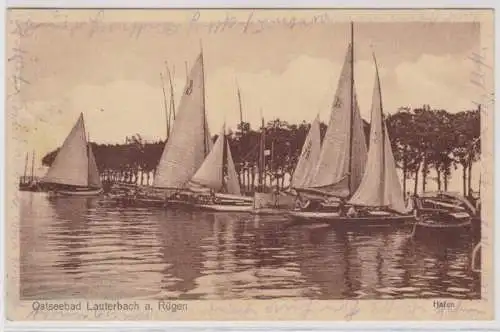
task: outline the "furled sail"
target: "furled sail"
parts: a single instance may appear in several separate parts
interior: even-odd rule
[[[83,113],[81,113],[76,123],[62,145],[46,175],[41,182],[59,184],[64,185],[81,186],[85,187],[89,185],[89,163],[87,151],[87,144],[86,140]]]
[[[320,127],[319,114],[311,125],[310,129],[302,147],[301,153],[291,180],[290,187],[297,188],[301,188],[310,181],[311,172],[317,164],[320,155],[321,147]]]
[[[348,49],[339,80],[337,89],[332,107],[331,115],[317,164],[311,175],[309,183],[304,184],[305,187],[322,191],[328,194],[340,197],[349,197],[358,187],[364,172],[367,155],[366,144],[362,120],[360,113],[353,82],[352,57],[352,43]],[[349,175],[351,180],[349,189]]]
[[[210,151],[211,143],[205,112],[205,93],[203,59],[203,54],[200,53],[190,72],[183,95],[181,98],[177,112],[175,122],[168,140],[165,146],[157,168],[155,177],[153,183],[153,187],[164,188],[182,188],[191,178],[199,168]]]
[[[98,169],[93,151],[93,150],[90,144],[88,144],[88,186],[90,187],[94,187],[98,188],[102,187],[102,184],[100,178]]]
[[[379,207],[387,207],[399,213],[407,213],[404,200],[402,189],[397,175],[395,163],[389,138],[383,116],[382,99],[378,69],[376,66],[376,75],[372,102],[370,140],[366,169],[361,182],[357,190],[351,198],[350,203],[355,205]]]

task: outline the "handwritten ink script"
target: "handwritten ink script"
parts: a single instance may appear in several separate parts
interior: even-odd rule
[[[481,53],[474,52],[468,57],[475,65],[474,69],[471,74],[470,83],[478,87],[481,91],[480,97],[482,100],[478,101],[474,100],[473,103],[477,105],[485,104],[489,104],[493,103],[494,99],[494,92],[488,91],[486,79],[487,75],[493,75],[493,67],[489,64],[487,62],[485,54],[487,50],[486,48],[483,48]]]
[[[251,11],[245,19],[239,19],[227,12],[224,18],[219,20],[205,20],[201,11],[195,11],[187,15],[185,19],[178,22],[169,21],[155,22],[140,21],[128,22],[105,21],[106,11],[101,10],[84,21],[70,21],[67,13],[56,10],[52,16],[53,20],[36,21],[29,18],[23,20],[15,19],[10,21],[10,34],[20,39],[34,36],[36,32],[45,29],[50,29],[68,32],[71,37],[80,32],[87,38],[93,38],[98,34],[119,32],[127,34],[131,39],[137,39],[147,30],[168,35],[176,33],[194,31],[199,32],[203,29],[210,34],[220,33],[231,30],[243,33],[255,34],[271,28],[281,26],[289,29],[309,27],[319,24],[325,24],[331,21],[327,13],[323,12],[306,19],[293,16],[266,18],[259,18],[257,12]],[[27,61],[37,61],[37,58],[21,47],[17,46],[12,48],[13,55],[7,60],[12,63],[10,79],[13,92],[8,95],[8,99],[19,94],[23,86],[30,83],[33,78],[28,78],[22,73]]]
[[[101,10],[85,21],[70,21],[67,15],[57,11],[53,14],[54,21],[49,21],[37,22],[30,19],[24,20],[15,20],[10,22],[15,26],[11,30],[12,34],[23,37],[27,37],[31,36],[39,29],[59,29],[67,30],[71,36],[82,30],[88,37],[92,37],[99,33],[110,33],[120,31],[125,31],[132,38],[137,38],[146,30],[154,30],[166,34],[171,34],[187,30],[205,28],[210,33],[218,33],[233,29],[237,29],[243,33],[257,33],[261,32],[265,29],[280,26],[292,29],[299,27],[310,27],[317,24],[325,24],[331,22],[329,15],[325,11],[308,18],[299,18],[295,16],[279,16],[271,18],[260,18],[255,11],[251,11],[245,19],[238,18],[227,11],[224,18],[219,20],[205,20],[201,11],[196,11],[188,16],[185,21],[175,22],[170,21],[158,22],[117,22],[105,21],[105,11]]]

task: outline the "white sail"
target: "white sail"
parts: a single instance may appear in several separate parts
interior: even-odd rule
[[[359,109],[353,82],[352,59],[352,45],[350,45],[347,52],[339,80],[330,119],[316,167],[311,174],[310,181],[305,186],[318,189],[332,195],[343,197],[347,197],[358,187],[364,172],[367,152],[362,120]],[[349,188],[349,173],[351,178],[351,188]],[[354,103],[351,97],[351,90],[354,95]]]
[[[66,138],[46,175],[42,180],[42,182],[66,185],[81,186],[88,187],[88,170],[89,165],[84,123],[83,114],[80,114],[80,116],[69,134]]]
[[[235,166],[229,144],[229,142],[226,142],[227,148],[226,146],[227,152],[227,177],[225,182],[226,186],[226,189],[228,194],[237,195],[241,195],[241,190],[238,179],[238,175],[236,171]]]
[[[212,149],[200,167],[196,172],[189,182],[189,187],[197,187],[199,186],[211,189],[218,192],[222,189],[223,183],[223,164],[224,144],[225,140],[223,131],[218,137]]]
[[[311,172],[317,164],[320,155],[321,147],[320,127],[319,114],[311,125],[310,129],[302,147],[301,153],[295,169],[290,183],[290,187],[301,188],[310,181]]]
[[[179,188],[183,187],[199,168],[208,154],[211,144],[205,112],[205,93],[203,59],[203,55],[201,52],[192,68],[187,81],[183,96],[181,98],[177,112],[175,123],[165,146],[159,163],[157,167],[156,174],[153,183],[153,187],[166,188]]]
[[[189,182],[188,186],[194,190],[208,188],[220,193],[225,193],[235,195],[241,195],[241,192],[236,171],[229,144],[225,137],[224,128],[218,137],[211,151],[198,170]],[[223,175],[224,164],[227,168],[227,176]],[[226,160],[223,159],[225,154]]]
[[[376,69],[376,75],[372,103],[371,118],[370,141],[366,169],[361,182],[357,190],[351,198],[350,203],[355,205],[379,207],[387,207],[397,212],[403,213],[407,212],[405,205],[402,189],[397,175],[395,163],[389,138],[383,116],[382,99],[378,69]]]
[[[88,186],[91,187],[95,187],[99,188],[103,186],[101,182],[99,173],[94,154],[92,148],[90,144],[88,144]]]

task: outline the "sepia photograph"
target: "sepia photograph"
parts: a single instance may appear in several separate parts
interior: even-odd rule
[[[485,319],[493,317],[492,241],[493,193],[493,11],[481,10],[256,10],[163,9],[137,10],[101,9],[9,9],[7,14],[6,141],[7,275],[8,311],[23,319],[63,319],[62,311],[79,312],[84,319],[105,319],[103,312],[127,315],[152,302],[150,315],[173,314],[229,319],[357,319],[382,319]],[[316,304],[304,317],[293,317],[293,309],[260,309],[268,303],[300,303]],[[213,303],[231,308],[233,302],[256,305],[253,317],[220,307],[212,317]],[[385,309],[362,309],[376,302]],[[396,313],[422,300],[407,313]]]

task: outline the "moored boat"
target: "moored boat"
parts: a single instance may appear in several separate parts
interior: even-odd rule
[[[400,215],[385,211],[367,211],[357,216],[350,216],[342,215],[338,212],[304,211],[289,211],[288,214],[291,218],[300,221],[320,222],[338,225],[388,226],[413,223],[415,219],[413,215]]]
[[[203,52],[201,51],[192,67],[188,76],[182,97],[181,97],[175,118],[170,130],[159,162],[157,167],[151,188],[144,188],[148,193],[140,196],[136,199],[153,199],[164,202],[164,206],[171,207],[191,206],[190,201],[192,194],[186,185],[202,164],[212,148],[212,139],[208,128],[205,105],[205,85]]]
[[[414,221],[414,217],[406,207],[392,152],[391,145],[383,115],[382,98],[377,64],[374,55],[375,69],[375,80],[371,111],[370,140],[368,152],[366,152],[362,123],[354,89],[353,60],[353,41],[351,40],[339,83],[330,121],[316,166],[310,174],[309,180],[301,187],[295,188],[299,194],[297,208],[289,213],[289,217],[309,222],[327,222],[333,224],[341,224],[378,225],[382,224],[391,225]]]
[[[305,144],[302,151],[308,158],[304,168],[297,168],[292,187],[297,194],[297,203],[296,212],[313,210],[318,213],[329,212],[336,212],[341,213],[339,206],[328,203],[333,199],[347,200],[360,184],[365,169],[367,154],[366,141],[354,84],[354,60],[353,39],[348,46],[331,109],[329,123],[322,143],[320,146],[320,137],[313,125],[310,130],[311,144]],[[305,214],[313,218],[305,218],[309,223],[314,220],[314,215]],[[303,215],[297,212],[295,218]]]
[[[285,215],[289,210],[293,208],[295,200],[295,197],[283,191],[276,192],[268,193],[258,192],[254,193],[253,204],[253,210],[250,212],[255,215]]]
[[[35,176],[34,171],[35,155],[35,151],[33,151],[32,158],[31,170],[31,174],[29,176],[27,175],[28,161],[28,152],[26,155],[25,167],[24,171],[24,175],[20,177],[19,182],[19,190],[22,191],[30,191],[34,192],[39,191],[41,190],[39,182],[39,178]]]
[[[244,212],[249,211],[253,208],[253,198],[242,195],[238,179],[228,140],[227,139],[224,126],[215,143],[212,149],[198,170],[188,182],[187,187],[192,193],[191,200],[194,207],[208,210],[233,212],[238,211]]]
[[[102,188],[80,188],[76,187],[68,190],[62,189],[49,190],[48,193],[51,196],[95,196],[100,194],[104,191],[103,190]]]
[[[81,113],[76,123],[62,145],[46,175],[40,181],[43,188],[48,191],[50,196],[95,196],[102,193],[102,185],[99,173],[91,145],[87,141],[83,113]]]

